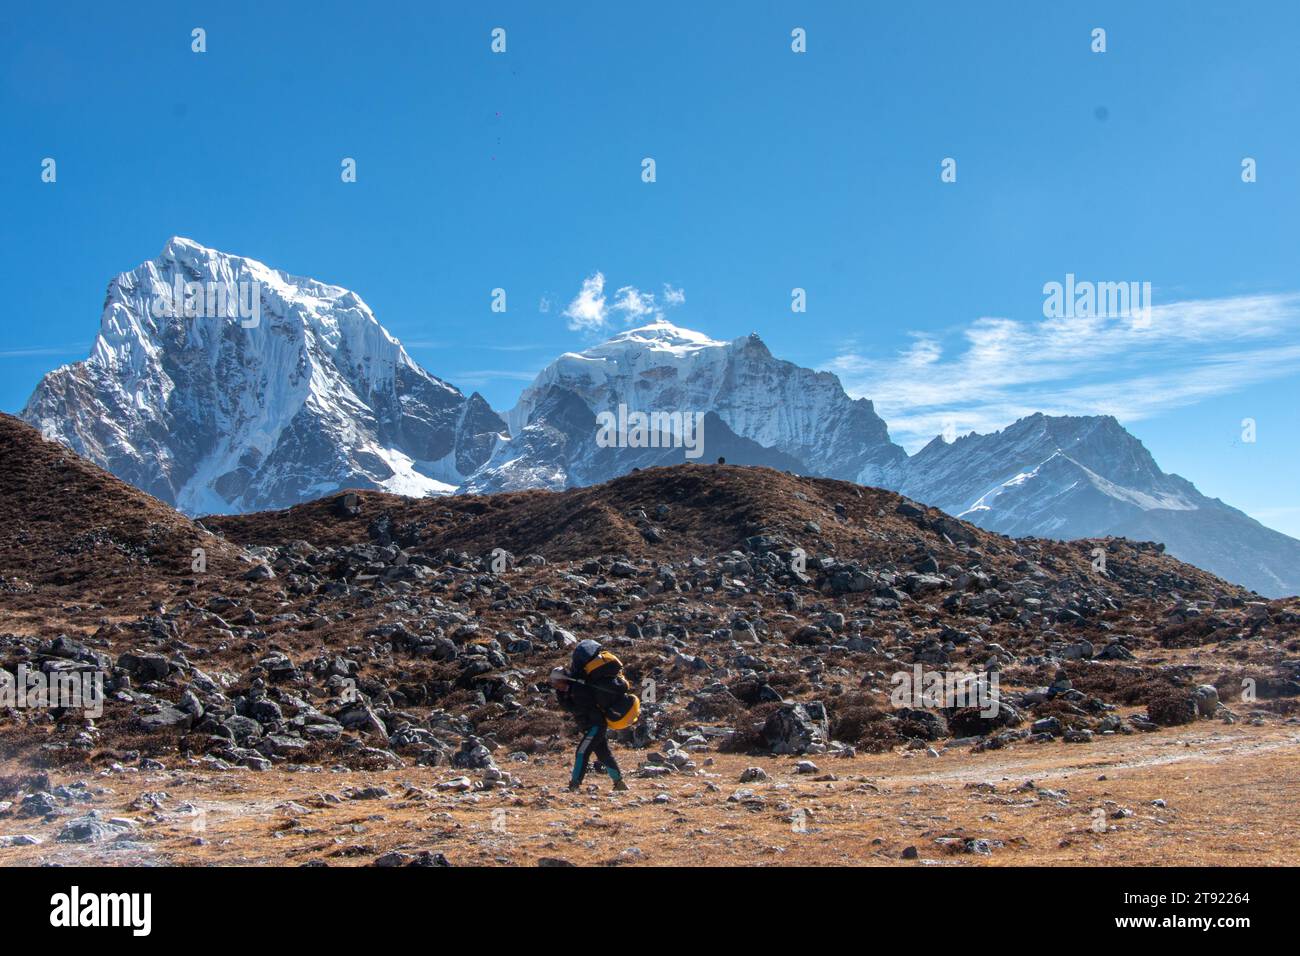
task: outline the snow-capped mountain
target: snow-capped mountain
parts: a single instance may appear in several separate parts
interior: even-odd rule
[[[476,393],[468,397],[418,366],[355,293],[174,237],[158,257],[111,281],[91,357],[46,375],[21,414],[29,423],[125,480],[192,515],[287,507],[347,487],[373,487],[410,495],[571,487],[599,483],[639,467],[721,459],[890,488],[996,532],[1059,538],[1117,536],[1162,542],[1173,555],[1269,596],[1300,593],[1300,542],[1264,526],[1158,466],[1141,443],[1112,418],[1030,416],[997,433],[933,441],[910,458],[893,442],[870,400],[849,398],[836,376],[776,359],[755,334],[725,343],[660,320],[579,352],[564,354],[539,374],[504,420]],[[658,424],[638,432],[634,417],[658,413]]]
[[[605,446],[600,443],[598,417],[603,413],[666,413],[701,417],[703,440],[693,460],[713,461],[720,457],[737,464],[760,464],[801,473],[870,480],[906,459],[902,449],[890,441],[885,423],[876,415],[871,401],[849,399],[835,376],[776,359],[755,334],[725,343],[661,320],[631,329],[585,351],[565,354],[541,371],[507,416],[512,437],[466,485],[465,490],[480,493],[527,488],[559,488],[599,483],[633,468],[692,460],[687,448]]]
[[[289,506],[343,487],[375,487],[410,495],[450,493],[482,464],[507,434],[504,422],[477,393],[468,397],[418,366],[354,292],[313,280],[290,276],[254,260],[218,252],[183,238],[172,238],[159,256],[110,282],[98,336],[88,359],[50,372],[38,385],[21,416],[30,424],[127,481],[190,514],[235,512]]]
[[[1066,539],[1112,535],[1162,542],[1173,555],[1268,595],[1300,593],[1300,542],[1267,528],[1238,510],[1200,493],[1188,480],[1162,471],[1143,445],[1113,418],[1031,416],[994,435],[967,435],[949,444],[938,437],[910,458],[889,439],[887,428],[869,401],[849,399],[833,374],[805,369],[773,357],[756,335],[725,342],[660,321],[622,333],[581,353],[566,353],[542,371],[506,417],[513,436],[461,490],[480,493],[538,487],[555,489],[597,483],[639,467],[688,461],[682,448],[600,447],[598,414],[618,410],[705,412],[702,460],[755,464],[886,487],[1002,534]]]
[[[938,437],[884,477],[885,486],[990,530],[1016,536],[1030,535],[1066,539],[1113,535],[1161,542],[1172,555],[1267,595],[1300,594],[1300,542],[1266,527],[1235,508],[1200,493],[1188,480],[1162,471],[1144,446],[1112,417],[1052,417],[1036,413],[992,435],[969,434],[949,443]]]

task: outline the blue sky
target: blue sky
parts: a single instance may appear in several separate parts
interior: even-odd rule
[[[0,410],[18,411],[44,371],[86,356],[109,279],[156,255],[172,234],[356,290],[424,367],[505,409],[541,364],[601,336],[563,314],[598,271],[610,306],[620,296],[720,339],[757,331],[779,357],[838,372],[852,393],[874,398],[896,437],[912,449],[950,422],[958,432],[996,428],[1029,411],[1117,414],[1165,467],[1283,531],[1300,536],[1300,418],[1295,412],[1300,373],[1300,56],[1300,4],[1010,3],[740,2],[380,3],[6,4],[0,16],[0,246],[6,315],[0,321]],[[1123,320],[1048,323],[1043,314],[1043,286],[1072,273],[1083,280],[1150,282],[1155,309],[1142,330]],[[357,159],[358,182],[340,182],[341,158]],[[622,328],[628,310],[607,309],[604,332]],[[193,27],[207,30],[208,53],[190,52]],[[489,51],[492,28],[506,28],[507,53]],[[58,182],[41,183],[42,158],[57,159]],[[793,287],[807,289],[807,312],[790,312]],[[495,287],[507,289],[508,312],[489,311]],[[807,30],[807,53],[791,52],[792,28]],[[939,181],[943,158],[957,160],[957,182]],[[1255,158],[1258,181],[1242,183],[1242,158]],[[655,158],[657,182],[641,182],[642,158]],[[1093,28],[1106,29],[1107,52],[1091,52]],[[1256,420],[1257,441],[1241,441],[1241,419]]]

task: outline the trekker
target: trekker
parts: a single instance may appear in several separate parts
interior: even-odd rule
[[[583,734],[575,753],[574,763],[568,789],[572,792],[578,791],[590,766],[593,755],[612,780],[614,791],[629,790],[608,744],[607,733],[609,729],[621,729],[634,723],[639,715],[640,703],[622,673],[622,664],[612,653],[603,650],[596,641],[588,639],[577,644],[569,669],[556,667],[550,674],[550,682],[556,692],[558,703],[576,717]]]

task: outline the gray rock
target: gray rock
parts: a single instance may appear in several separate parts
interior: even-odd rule
[[[492,757],[491,753],[479,738],[471,736],[463,740],[460,749],[451,756],[451,766],[458,769],[489,769],[494,770],[498,769]]]
[[[252,703],[249,716],[263,724],[277,723],[283,721],[283,711],[275,701],[263,698]]]
[[[377,738],[387,742],[388,738],[388,731],[382,720],[378,716],[367,704],[361,701],[357,701],[348,705],[333,715],[335,720],[345,729],[356,730],[365,735]]]
[[[193,725],[194,715],[178,709],[168,704],[162,704],[156,713],[142,715],[138,718],[141,725],[145,730],[154,731],[168,729],[187,730]]]
[[[1031,727],[1031,732],[1035,734],[1049,734],[1054,737],[1061,736],[1064,732],[1064,728],[1059,718],[1055,716],[1050,716],[1035,721]]]
[[[0,835],[0,848],[41,845],[42,841],[39,837],[27,834],[20,834],[16,835]]]
[[[769,716],[762,730],[762,738],[773,754],[804,754],[817,745],[824,745],[830,737],[824,710],[819,703],[814,709],[801,704],[788,703],[783,705]],[[813,717],[813,712],[819,713],[819,718]]]
[[[1198,685],[1193,692],[1193,698],[1195,702],[1198,714],[1203,717],[1213,717],[1217,711],[1219,704],[1219,696],[1217,690],[1213,685]]]
[[[144,682],[164,679],[168,675],[170,668],[169,660],[161,655],[153,654],[137,654],[128,652],[119,656],[117,666],[128,672],[135,679]]]
[[[101,819],[97,811],[92,811],[87,815],[67,822],[55,837],[58,842],[71,843],[96,843],[114,839],[128,832],[130,828],[125,822],[117,819],[106,821]]]
[[[42,791],[26,795],[20,803],[17,816],[22,817],[45,816],[57,811],[58,805],[52,793]]]

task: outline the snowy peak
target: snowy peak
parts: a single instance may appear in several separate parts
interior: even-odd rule
[[[887,487],[1001,533],[1069,538],[1117,535],[1163,542],[1173,555],[1267,594],[1300,592],[1300,541],[1278,534],[1160,468],[1146,448],[1111,416],[1028,416],[995,433],[932,441],[910,458],[894,443],[870,400],[849,398],[836,376],[778,359],[756,334],[725,341],[662,320],[623,331],[582,351],[563,354],[539,373],[504,421],[477,393],[469,396],[418,367],[357,293],[175,236],[158,255],[110,281],[91,355],[44,377],[21,415],[30,424],[128,482],[191,514],[247,511],[290,506],[347,487],[376,488],[412,495],[594,485],[639,467],[718,459]],[[632,413],[678,423],[683,444],[603,441],[601,419]],[[692,422],[690,456],[685,455],[687,421]]]
[[[471,490],[510,490],[537,485],[545,475],[545,488],[597,483],[615,476],[605,469],[647,463],[653,456],[647,454],[638,459],[594,454],[586,436],[567,433],[561,443],[546,410],[557,408],[556,391],[569,393],[594,416],[623,408],[634,412],[712,416],[715,450],[705,434],[703,458],[726,457],[723,447],[754,461],[779,462],[791,470],[850,479],[865,475],[870,480],[907,456],[889,440],[887,429],[868,400],[850,400],[836,377],[774,358],[756,334],[725,342],[663,320],[625,331],[581,352],[565,354],[541,371],[507,416],[513,441],[499,450],[490,468],[491,481],[471,480]],[[567,465],[559,469],[537,457],[564,447]]]
[[[904,493],[958,515],[996,511],[995,501],[1010,487],[1041,487],[1048,472],[1069,488],[1084,482],[1106,494],[1141,508],[1197,508],[1195,489],[1178,476],[1163,473],[1143,444],[1110,416],[1049,416],[1037,414],[1019,420],[1001,431],[985,435],[972,433],[949,443],[937,437],[909,459],[893,483]]]
[[[505,426],[477,395],[471,399],[418,367],[354,291],[273,269],[258,261],[217,251],[185,238],[172,237],[158,257],[112,280],[90,358],[50,373],[38,386],[22,415],[32,425],[128,481],[189,513],[224,512],[286,506],[346,486],[377,487],[408,494],[449,493],[489,456]]]
[[[1300,592],[1300,542],[1266,528],[1243,513],[1205,495],[1180,476],[1163,472],[1143,444],[1111,416],[1051,416],[1036,414],[1017,421],[998,433],[964,435],[949,444],[937,437],[888,476],[885,485],[990,530],[1017,536],[1030,535],[1065,539],[1114,535],[1164,543],[1172,555],[1269,595]]]
[[[1040,413],[1019,421],[1006,430],[1008,439],[1015,441],[1031,436],[1045,447],[1052,447],[1069,458],[1092,467],[1119,481],[1157,482],[1166,477],[1140,440],[1123,428],[1113,416],[1047,416]]]
[[[627,330],[580,354],[591,356],[609,355],[623,351],[637,351],[662,352],[677,357],[688,355],[703,349],[725,347],[726,343],[711,339],[702,333],[677,326],[661,318],[647,325]]]

